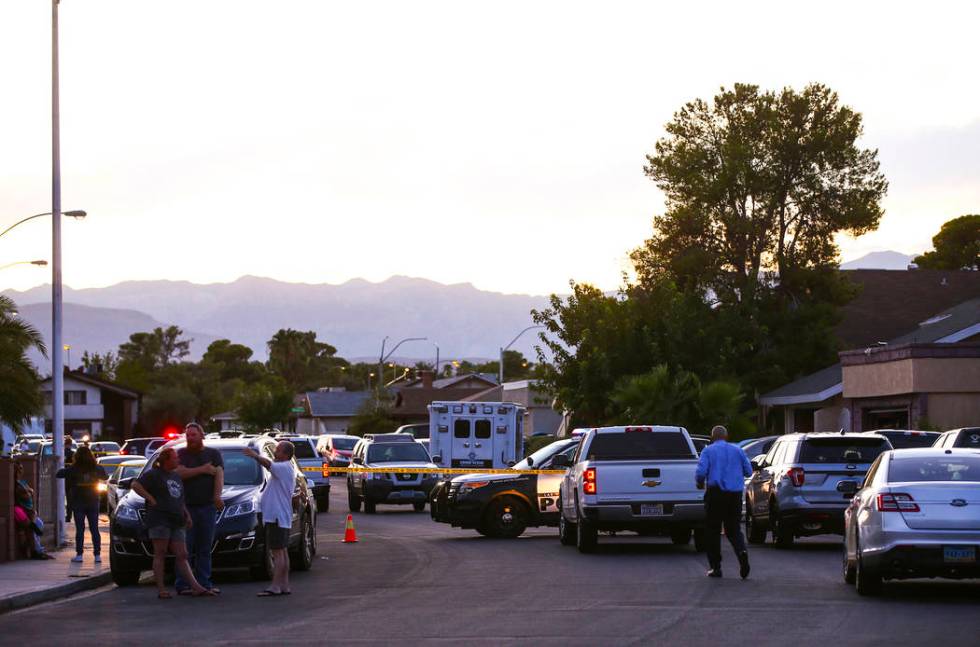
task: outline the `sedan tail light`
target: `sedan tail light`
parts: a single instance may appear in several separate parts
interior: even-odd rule
[[[787,471],[786,476],[794,486],[799,487],[803,486],[805,481],[805,470],[801,467],[792,467]]]
[[[921,512],[919,507],[911,495],[902,493],[883,493],[878,495],[877,500],[877,508],[879,512]]]
[[[328,461],[322,461],[321,472],[323,478],[327,478],[331,475],[329,469],[330,465]]]
[[[584,483],[583,484],[583,490],[585,494],[597,494],[596,469],[594,468],[587,468],[583,474]]]

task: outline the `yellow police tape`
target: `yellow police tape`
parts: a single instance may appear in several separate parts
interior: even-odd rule
[[[303,467],[301,471],[323,473],[324,476],[328,476],[332,473],[382,473],[413,474],[451,474],[460,475],[483,474],[510,474],[514,475],[535,474],[564,474],[566,470],[515,470],[511,469],[467,468],[375,468],[349,467],[325,467],[321,468],[311,467]]]

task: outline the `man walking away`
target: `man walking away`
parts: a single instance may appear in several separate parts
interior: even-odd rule
[[[293,444],[288,441],[279,441],[274,452],[275,461],[270,461],[249,447],[244,450],[244,454],[254,459],[270,472],[271,478],[260,496],[260,510],[264,524],[265,538],[272,556],[274,567],[272,584],[258,595],[262,597],[289,595],[291,591],[288,580],[289,567],[288,546],[289,535],[292,521],[292,496],[296,483],[297,475],[292,461],[295,451]]]
[[[211,552],[214,540],[217,516],[224,507],[222,498],[223,480],[223,462],[221,454],[218,450],[204,446],[204,430],[197,422],[190,422],[184,428],[186,447],[177,451],[180,466],[176,471],[183,481],[187,511],[191,519],[186,538],[188,555],[194,577],[200,585],[216,594],[221,592],[213,584],[211,577]],[[190,595],[191,584],[178,574],[175,587],[179,595]]]
[[[721,542],[720,533],[723,525],[727,537],[739,560],[741,578],[745,579],[749,574],[750,568],[746,546],[740,523],[744,485],[744,478],[751,476],[752,470],[750,462],[742,449],[727,442],[728,433],[726,427],[714,426],[711,433],[712,443],[701,452],[696,473],[697,486],[701,488],[708,487],[704,498],[706,515],[706,546],[710,569],[706,575],[716,578],[722,577],[721,562]]]

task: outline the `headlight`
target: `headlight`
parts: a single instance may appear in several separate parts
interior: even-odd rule
[[[224,515],[226,518],[246,515],[256,513],[256,506],[254,500],[247,501],[226,507]]]
[[[137,509],[127,505],[122,505],[116,508],[115,517],[119,519],[136,521],[140,520]]]
[[[459,494],[464,495],[472,491],[486,486],[490,484],[490,481],[479,481],[475,482],[470,482],[462,483],[460,487]]]
[[[107,492],[108,487],[106,482],[101,481],[97,483],[97,488],[96,488],[99,493],[103,493]]]
[[[371,478],[374,479],[386,479],[387,477],[388,476],[384,473],[376,472],[371,474]]]

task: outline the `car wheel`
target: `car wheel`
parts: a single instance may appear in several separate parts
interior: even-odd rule
[[[768,532],[766,528],[758,523],[751,514],[747,512],[745,522],[745,531],[748,542],[754,544],[764,544],[766,540]]]
[[[846,584],[854,585],[856,578],[856,566],[849,561],[847,546],[847,541],[846,537],[843,543],[842,558],[842,570],[843,578]]]
[[[316,497],[317,510],[324,513],[329,511],[329,493]]]
[[[560,543],[565,546],[573,546],[576,542],[577,529],[575,524],[567,521],[561,512],[559,515],[559,535]]]
[[[596,552],[598,541],[598,532],[594,525],[585,519],[579,519],[577,524],[576,543],[579,552],[588,554]]]
[[[670,537],[673,544],[680,546],[687,545],[690,543],[692,535],[692,531],[689,527],[684,529],[671,531]]]
[[[792,529],[782,519],[777,510],[771,508],[769,524],[772,533],[772,537],[774,545],[779,548],[788,548],[792,547],[795,539]]]
[[[416,512],[421,512],[425,510],[426,503],[424,502],[415,502],[417,503],[413,503],[413,507]]]
[[[138,570],[129,570],[122,568],[115,556],[115,552],[110,550],[110,567],[112,580],[116,585],[121,587],[126,586],[133,586],[139,583],[141,572]]]
[[[348,486],[348,504],[350,512],[359,512],[361,508],[361,500],[351,489],[349,484]]]
[[[515,538],[521,535],[526,529],[529,519],[529,513],[526,505],[517,498],[510,496],[505,496],[492,501],[484,515],[484,522],[483,527],[490,531],[491,536],[502,538]]]
[[[295,555],[290,555],[290,563],[293,570],[302,571],[310,570],[313,564],[316,548],[315,530],[310,515],[305,516],[301,526],[302,532],[300,543]]]
[[[364,512],[367,514],[375,514],[376,510],[376,503],[365,498],[363,502],[364,508]]]
[[[257,564],[250,567],[250,574],[252,578],[256,580],[267,581],[272,579],[274,571],[274,564],[268,542],[264,540],[264,547],[261,557],[261,561]]]
[[[856,544],[856,553],[855,584],[858,595],[867,596],[871,596],[880,593],[882,585],[882,579],[880,573],[868,568],[864,565],[859,544]]]

